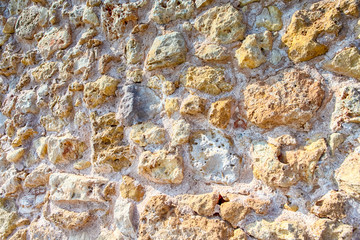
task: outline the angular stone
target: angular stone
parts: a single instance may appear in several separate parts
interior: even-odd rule
[[[312,228],[314,233],[314,238],[312,239],[319,240],[351,240],[352,238],[353,232],[353,228],[351,225],[343,224],[342,222],[333,220],[325,219],[319,219],[310,227]]]
[[[56,28],[54,27],[47,32],[45,34],[38,43],[38,48],[42,56],[47,59],[51,58],[53,54],[59,50],[62,50],[67,48],[72,42],[71,30],[69,25],[64,26],[66,27],[60,28]]]
[[[49,178],[50,194],[50,200],[51,200],[57,203],[65,203],[69,204],[82,203],[104,203],[107,201],[108,197],[106,193],[106,189],[113,183],[102,177],[88,177],[79,175],[64,173],[52,173]]]
[[[232,184],[237,180],[240,170],[239,171],[240,159],[229,151],[232,144],[229,139],[219,131],[215,131],[201,132],[194,133],[190,141],[190,151],[191,163],[195,171],[197,176],[202,178],[206,181],[224,184]]]
[[[146,58],[146,67],[148,70],[152,70],[160,68],[173,67],[185,62],[186,58],[186,54],[187,50],[185,41],[181,33],[177,32],[171,32],[173,33],[168,33],[164,35],[156,37],[150,49]]]
[[[346,217],[345,209],[346,205],[346,198],[342,193],[332,190],[331,190],[318,200],[315,202],[311,209],[311,212],[320,218],[341,219],[345,217]]]
[[[282,17],[282,12],[275,6],[269,6],[265,8],[264,8],[260,15],[259,14],[256,18],[256,22],[255,23],[257,27],[265,27],[267,30],[272,31],[278,31],[282,29],[283,25],[281,17]]]
[[[172,122],[171,133],[171,145],[174,146],[175,146],[187,143],[189,141],[191,125],[184,120],[185,119],[179,119],[181,120],[176,120]]]
[[[177,153],[172,153],[165,150],[160,150],[153,153],[149,151],[146,151],[141,154],[138,167],[138,172],[146,178],[151,181],[162,184],[180,184],[183,179],[183,163],[182,156]]]
[[[231,118],[232,102],[234,101],[231,99],[221,99],[211,104],[211,107],[209,111],[209,122],[215,126],[216,127],[223,129],[225,129],[229,123]]]
[[[94,108],[106,102],[107,98],[107,97],[114,96],[117,89],[117,86],[119,82],[118,80],[106,75],[104,75],[100,77],[100,78],[93,82],[89,82],[85,84],[84,89],[84,101],[86,104],[88,108]]]
[[[129,136],[131,140],[140,145],[141,146],[146,146],[150,144],[163,144],[165,141],[165,129],[158,126],[150,122],[146,122],[148,123],[145,123],[133,125]]]
[[[48,147],[47,149],[49,161],[53,163],[54,164],[65,164],[78,159],[81,157],[85,147],[84,143],[82,142],[78,139],[74,137],[69,133],[66,134],[58,137],[52,136],[49,137],[47,145]]]
[[[43,163],[37,167],[25,178],[24,183],[23,183],[25,187],[31,188],[35,188],[39,186],[42,186],[47,185],[50,175],[52,172],[51,168],[47,165]]]
[[[164,24],[168,23],[173,20],[180,19],[188,19],[193,15],[195,7],[193,1],[189,0],[172,0],[164,2],[161,0],[155,0],[151,12],[151,16],[150,18],[154,21],[159,24]]]
[[[205,61],[221,61],[225,60],[230,57],[229,56],[227,51],[225,47],[215,44],[203,44],[198,48],[196,49],[195,54],[197,57]]]
[[[315,114],[321,105],[325,93],[320,82],[311,78],[307,73],[299,70],[291,69],[293,70],[282,72],[273,77],[268,79],[265,83],[256,83],[248,85],[244,91],[246,115],[248,120],[260,127],[268,129],[282,125],[289,125],[298,128],[303,127]]]
[[[241,13],[234,8],[231,4],[225,4],[227,5],[217,6],[209,9],[203,14],[196,18],[194,26],[198,31],[206,36],[212,40],[222,44],[228,44],[239,40],[243,40],[245,32],[246,26],[243,22],[243,18]]]
[[[153,89],[158,89],[162,90],[163,94],[166,95],[170,95],[174,93],[176,89],[176,84],[173,82],[166,80],[164,76],[162,75],[156,75],[152,77],[148,80],[147,86]]]
[[[10,208],[5,205],[7,205],[6,200],[2,199],[1,198],[0,207],[0,239],[7,239],[7,238],[17,226],[16,223],[17,218],[18,220],[18,216],[15,210],[13,210]]]
[[[196,9],[197,8],[199,8],[204,7],[210,4],[213,0],[195,0]]]
[[[187,194],[181,195],[176,196],[177,201],[179,206],[186,205],[190,207],[193,211],[202,216],[210,216],[214,215],[215,211],[215,209],[219,201],[219,194],[215,192],[211,192],[213,193],[210,193],[194,195]]]
[[[63,231],[60,231],[48,221],[44,221],[39,219],[37,220],[33,220],[28,228],[28,231],[29,239],[52,239],[50,240],[61,239],[66,238],[62,232]]]
[[[238,226],[239,221],[240,221],[245,218],[245,217],[249,212],[249,208],[248,208],[241,203],[237,202],[225,202],[220,205],[220,214],[221,218],[227,221],[235,228]]]
[[[180,108],[180,113],[184,115],[186,114],[189,115],[195,115],[204,113],[205,109],[206,101],[206,99],[201,98],[195,95],[188,95],[182,102]]]
[[[27,238],[27,229],[18,229],[20,230],[16,231],[16,233],[11,236],[8,240],[26,240]]]
[[[135,201],[141,201],[145,193],[145,191],[143,187],[139,184],[136,184],[134,179],[128,176],[123,176],[122,179],[123,181],[121,185],[120,186],[120,192],[122,197],[125,198],[129,198]]]
[[[41,125],[48,131],[51,132],[60,132],[63,128],[65,124],[65,122],[60,118],[56,118],[51,115],[44,115],[46,116],[41,116],[40,121]]]
[[[330,135],[329,144],[329,145],[332,155],[334,155],[335,151],[339,146],[340,145],[345,141],[346,137],[346,135],[339,133],[333,133]]]
[[[174,113],[180,109],[179,100],[179,98],[167,98],[165,101],[165,107],[164,105],[165,111],[168,117],[171,117],[173,113]]]
[[[32,73],[32,77],[33,76],[36,82],[40,83],[45,82],[51,79],[58,70],[57,62],[45,62],[33,69]]]
[[[96,14],[94,13],[93,8],[89,7],[86,7],[83,12],[83,14],[82,18],[84,23],[90,24],[94,26],[99,26],[100,24],[100,22]]]
[[[140,42],[134,38],[130,38],[127,42],[125,47],[127,63],[130,64],[135,64],[139,62],[143,59],[143,53]]]
[[[157,115],[160,110],[160,100],[158,96],[151,90],[149,88],[137,85],[129,85],[124,87],[124,94],[119,106],[117,117],[125,126],[131,126],[138,123],[147,121],[153,119]]]
[[[251,236],[261,240],[274,239],[292,239],[303,240],[310,239],[306,232],[305,227],[300,224],[299,222],[289,221],[273,222],[269,222],[265,220],[261,220],[250,224],[245,227],[245,231]]]
[[[11,34],[15,32],[15,26],[17,19],[16,17],[12,17],[8,18],[3,28],[3,33],[7,34]]]
[[[70,211],[60,208],[53,208],[51,212],[47,218],[57,226],[64,229],[71,230],[79,230],[83,228],[91,219],[91,217],[90,213],[86,212],[78,212]]]
[[[183,213],[177,205],[170,203],[171,198],[165,195],[158,195],[152,197],[146,204],[144,209],[140,216],[139,236],[138,239],[143,240],[151,238],[155,240],[170,239],[175,237],[178,240],[184,240],[189,239],[190,236],[195,239],[205,239],[209,240],[228,239],[233,235],[233,229],[224,221],[217,219],[211,219],[201,216]]]
[[[13,150],[7,153],[6,158],[7,161],[9,162],[16,163],[20,161],[21,160],[25,153],[25,148],[19,148],[14,150]]]
[[[245,201],[246,206],[247,206],[256,212],[256,214],[260,214],[264,215],[267,214],[270,207],[271,201],[269,200],[265,200],[258,198],[247,198]]]
[[[83,160],[81,160],[73,164],[74,169],[79,170],[83,170],[88,168],[91,167],[91,162],[89,161]]]
[[[136,239],[136,232],[134,224],[133,225],[134,219],[135,209],[136,207],[134,203],[124,199],[118,198],[116,201],[114,208],[114,219],[117,227],[123,235],[129,239]]]
[[[46,8],[39,6],[30,6],[32,7],[24,8],[22,12],[17,21],[15,29],[16,35],[27,40],[31,40],[33,39],[35,34],[39,29],[40,25],[42,27],[46,25],[48,20],[48,13]]]
[[[360,80],[360,55],[358,49],[355,47],[349,47],[351,48],[346,48],[337,53],[336,54],[333,59],[325,63],[323,66],[324,69],[343,75],[350,77],[357,78],[355,79]]]
[[[246,234],[242,229],[238,228],[239,229],[235,229],[234,232],[234,236],[229,239],[230,240],[246,240],[248,239]]]
[[[54,116],[57,117],[62,118],[66,118],[70,116],[73,111],[74,107],[73,106],[73,95],[68,93],[62,96],[55,96],[50,104],[50,107],[52,111]]]
[[[186,88],[193,88],[205,93],[213,95],[217,95],[226,92],[231,91],[233,87],[230,83],[226,82],[225,79],[224,69],[219,68],[215,68],[208,66],[202,67],[189,67],[187,70],[185,75],[181,79]]]
[[[353,153],[349,154],[341,165],[336,171],[335,176],[335,178],[338,184],[340,190],[344,191],[351,196],[357,199],[360,199],[360,154],[359,154],[356,149]]]
[[[39,110],[36,105],[35,103],[37,98],[36,94],[34,90],[25,90],[21,91],[18,97],[18,99],[15,106],[16,110],[20,112],[21,113],[28,113],[37,114]]]
[[[237,58],[239,67],[242,68],[251,68],[251,69],[259,67],[262,64],[266,62],[266,57],[263,52],[263,50],[268,50],[268,51],[272,49],[272,45],[273,39],[271,32],[267,31],[262,34],[254,34],[248,35],[242,43],[241,47],[236,51],[235,57]]]

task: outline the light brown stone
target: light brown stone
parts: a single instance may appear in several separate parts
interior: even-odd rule
[[[220,215],[222,218],[223,219],[227,221],[235,228],[238,226],[239,221],[240,221],[245,218],[245,217],[249,212],[249,208],[245,206],[241,203],[237,202],[225,202],[220,205]]]
[[[129,198],[135,201],[141,201],[145,193],[145,191],[143,187],[139,184],[136,184],[134,179],[128,176],[123,176],[122,179],[123,181],[121,185],[120,186],[120,192],[122,197],[125,198]]]
[[[88,107],[89,108],[94,108],[106,102],[107,98],[107,97],[114,96],[115,94],[116,89],[117,91],[118,80],[106,75],[103,75],[98,79],[94,82],[89,82],[85,84],[84,89],[84,101]]]
[[[257,16],[255,24],[259,27],[265,27],[267,30],[272,31],[278,31],[282,29],[283,25],[281,17],[282,17],[282,12],[275,6],[269,6],[265,8],[264,8],[260,15]]]
[[[179,100],[179,98],[167,98],[165,101],[165,111],[168,117],[171,117],[173,113],[174,113],[180,109]]]
[[[151,11],[151,19],[157,23],[160,24],[165,24],[177,19],[189,19],[193,14],[195,9],[194,2],[191,0],[183,0],[173,1],[175,0],[164,2],[160,0],[155,0],[154,3],[153,7]]]
[[[204,113],[205,109],[206,99],[201,98],[195,95],[188,95],[182,102],[180,108],[180,113],[183,114],[191,115],[195,115],[199,114]]]
[[[187,205],[188,206],[195,212],[200,215],[205,216],[211,216],[215,213],[215,208],[219,201],[219,194],[215,192],[211,193],[201,194],[196,195],[192,195],[188,194],[180,195],[176,197],[179,206],[183,205]]]
[[[318,219],[311,227],[314,233],[314,235],[313,239],[318,240],[351,240],[352,238],[353,232],[353,228],[351,225],[343,224],[342,222],[333,220],[325,219]]]
[[[187,143],[189,141],[191,125],[184,120],[185,119],[179,119],[181,120],[176,120],[172,122],[171,133],[171,145],[174,146],[175,146]]]
[[[205,61],[221,61],[225,60],[230,57],[229,56],[227,51],[225,47],[215,44],[203,44],[198,48],[196,49],[195,54],[197,57]]]
[[[38,48],[41,54],[44,58],[49,59],[53,54],[59,50],[61,50],[65,49],[72,43],[72,39],[70,26],[67,25],[63,28],[52,28],[49,32],[45,33],[44,37],[38,42]]]
[[[49,178],[50,175],[52,171],[50,167],[48,165],[44,164],[41,164],[33,170],[25,179],[23,184],[24,184],[25,187],[31,188],[35,188],[35,187],[47,185]]]
[[[229,123],[231,118],[232,105],[233,101],[232,99],[223,99],[215,102],[211,104],[211,107],[209,111],[209,122],[215,126],[216,127],[223,129],[225,129]]]
[[[129,136],[132,141],[140,145],[141,146],[146,146],[150,144],[161,144],[165,142],[165,129],[160,127],[156,125],[151,122],[146,122],[148,123],[144,123],[133,125]]]
[[[346,215],[345,211],[346,203],[346,198],[342,193],[332,190],[331,190],[318,200],[316,201],[315,202],[311,209],[311,212],[321,218],[339,219],[343,219]]]
[[[17,226],[16,223],[17,218],[18,220],[18,215],[13,207],[10,207],[14,205],[9,201],[11,203],[8,203],[8,200],[2,199],[1,198],[0,205],[0,239],[6,239],[12,232]]]
[[[25,153],[25,148],[18,148],[8,152],[6,156],[6,160],[9,162],[16,163],[20,161],[24,155]]]
[[[64,229],[73,230],[78,230],[82,228],[90,221],[91,217],[90,213],[86,212],[79,212],[69,211],[64,209],[58,208],[54,209],[56,210],[53,209],[47,218],[57,226]]]

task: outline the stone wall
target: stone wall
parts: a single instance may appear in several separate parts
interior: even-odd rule
[[[0,239],[30,239],[113,240],[127,239],[158,240],[204,239],[208,240],[273,239],[360,239],[360,101],[359,4],[357,0],[131,0],[0,0],[0,104]]]

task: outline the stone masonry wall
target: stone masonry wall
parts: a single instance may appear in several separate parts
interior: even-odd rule
[[[343,240],[360,239],[360,52],[360,17],[358,0],[42,0],[0,0],[0,239],[23,240],[134,240],[199,240],[288,239]]]

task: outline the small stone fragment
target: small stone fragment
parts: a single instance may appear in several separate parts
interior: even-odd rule
[[[30,6],[32,7],[24,8],[17,21],[15,28],[16,35],[27,40],[32,40],[39,29],[40,26],[43,27],[47,24],[48,18],[48,12],[46,8],[39,6]]]
[[[282,135],[276,138],[270,138],[268,139],[268,143],[270,143],[275,146],[280,147],[283,145],[287,146],[296,145],[297,143],[295,138],[290,135],[286,134],[284,135]]]
[[[33,136],[38,133],[31,128],[29,127],[24,126],[26,127],[19,128],[16,133],[16,137],[13,140],[11,144],[14,147],[18,147],[23,145],[26,140],[33,137]]]
[[[282,12],[275,6],[271,6],[264,8],[261,14],[260,15],[256,17],[256,21],[255,23],[257,27],[265,27],[267,30],[272,31],[278,31],[282,29],[283,25],[281,17],[282,17]]]
[[[151,11],[151,15],[150,18],[154,21],[159,24],[165,24],[177,19],[189,19],[192,15],[195,9],[194,4],[192,0],[172,0],[164,2],[161,0],[155,0],[154,3],[153,7]]]
[[[175,146],[187,143],[189,141],[191,125],[184,120],[185,119],[179,119],[181,120],[176,120],[172,122],[171,133],[171,145],[174,146]]]
[[[222,218],[223,219],[227,221],[235,228],[237,227],[239,221],[240,221],[245,218],[245,217],[249,212],[249,208],[248,208],[242,204],[237,202],[225,202],[220,205],[220,215]]]
[[[173,33],[168,33],[164,35],[156,37],[150,49],[146,58],[146,67],[148,70],[152,70],[160,68],[173,67],[185,62],[186,58],[186,54],[187,50],[185,41],[182,35],[178,32],[171,32]]]
[[[167,98],[165,101],[165,107],[164,105],[165,111],[168,117],[171,117],[173,113],[174,113],[180,109],[179,100],[179,98]]]
[[[239,229],[234,230],[234,236],[229,239],[230,240],[246,240],[248,239],[246,234],[242,229],[238,228]]]
[[[136,239],[136,230],[134,224],[133,225],[134,220],[135,208],[136,208],[134,203],[124,199],[118,198],[116,201],[114,208],[114,216],[115,222],[117,227],[124,236],[128,239]]]
[[[226,60],[229,56],[227,51],[225,47],[215,44],[203,44],[198,48],[196,49],[195,54],[197,57],[205,61],[221,61]]]
[[[245,32],[246,26],[243,22],[243,18],[241,13],[234,8],[231,4],[225,4],[227,5],[217,6],[212,8],[208,10],[203,14],[196,18],[195,21],[194,27],[201,33],[212,40],[222,44],[228,44],[239,40],[243,40]]]
[[[12,232],[17,226],[16,225],[16,221],[18,218],[18,216],[15,210],[16,209],[11,209],[11,207],[7,207],[7,200],[1,199],[0,206],[0,239],[6,239]],[[12,205],[10,204],[9,204],[10,206]]]
[[[8,34],[16,33],[15,32],[15,26],[17,19],[16,17],[12,17],[8,18],[3,28],[3,33]]]
[[[268,200],[264,200],[257,198],[247,198],[245,201],[246,206],[247,206],[253,210],[258,214],[262,214],[263,215],[267,214],[271,203],[272,202]]]
[[[137,40],[135,38],[131,38],[127,41],[125,49],[127,62],[129,64],[135,64],[139,62],[143,59],[143,52],[141,48],[141,43]]]
[[[15,163],[19,162],[24,155],[25,153],[25,148],[19,148],[14,150],[13,150],[7,153],[6,158],[7,161],[10,162]]]
[[[51,115],[47,115],[45,116],[41,116],[40,121],[41,124],[47,131],[52,132],[52,131],[56,132],[60,132],[63,128],[65,124],[65,122],[60,118],[56,118]]]
[[[232,91],[233,85],[225,81],[224,69],[219,68],[215,68],[208,66],[203,67],[189,67],[186,72],[181,79],[181,80],[187,88],[191,88],[196,89],[202,92],[213,95],[218,95],[224,92]]]
[[[206,99],[201,98],[195,95],[190,95],[186,97],[181,104],[180,109],[180,113],[186,115],[184,114],[190,115],[194,115],[201,114],[205,112]]]
[[[99,26],[100,24],[100,22],[97,16],[94,12],[92,8],[90,7],[86,7],[83,12],[82,18],[84,22],[85,23],[90,24],[94,26]]]
[[[329,144],[331,152],[332,156],[333,155],[335,151],[338,147],[340,145],[345,141],[346,137],[344,134],[338,133],[333,133],[330,135]]]
[[[106,75],[103,75],[98,79],[94,82],[89,82],[85,84],[84,89],[84,102],[86,103],[89,108],[94,108],[104,103],[108,97],[115,95],[115,91],[117,90],[118,80]]]
[[[142,78],[143,72],[141,69],[136,69],[132,71],[127,71],[126,73],[126,77],[128,81],[135,83],[140,83],[142,82]]]
[[[314,238],[312,239],[319,240],[351,240],[352,238],[353,232],[353,228],[351,225],[343,224],[342,222],[333,220],[325,219],[319,219],[311,226],[311,230],[312,228],[314,233]]]
[[[158,89],[162,90],[163,94],[168,95],[170,95],[174,93],[176,89],[176,87],[174,83],[165,79],[166,78],[162,75],[155,75],[150,78],[147,84],[148,87],[154,89]]]
[[[223,99],[215,102],[211,104],[211,107],[209,111],[209,122],[215,126],[216,127],[223,129],[225,129],[229,123],[231,118],[231,112],[233,99]]]
[[[219,194],[215,192],[203,194],[194,195],[186,194],[182,195],[178,195],[176,198],[178,201],[179,206],[184,205],[186,205],[190,207],[193,211],[202,216],[210,216],[214,215],[216,205],[218,204],[219,200]]]
[[[71,134],[68,133],[60,137],[50,136],[47,143],[48,147],[47,149],[49,161],[53,163],[54,164],[64,164],[78,159],[82,156],[82,152],[86,149],[84,149],[85,145],[80,141],[76,138],[71,135]]]
[[[332,190],[331,190],[318,200],[315,202],[311,209],[311,212],[320,218],[341,219],[342,219],[347,216],[346,215],[345,210],[346,202],[346,198],[342,193]]]
[[[213,0],[195,0],[195,4],[196,8],[199,8],[204,7],[210,4]]]
[[[165,184],[180,184],[183,179],[183,161],[181,156],[177,153],[171,153],[165,150],[160,150],[153,153],[149,151],[143,152],[140,156],[140,161],[138,167],[138,172],[146,178],[156,183]]]
[[[21,91],[18,97],[18,99],[15,106],[17,110],[18,111],[22,113],[28,113],[37,114],[39,111],[35,103],[37,98],[36,94],[34,90],[24,90],[22,91]]]
[[[122,179],[123,181],[121,185],[120,186],[120,192],[122,197],[125,198],[129,198],[135,201],[141,201],[145,193],[144,189],[140,184],[136,184],[134,179],[128,176],[123,176]]]
[[[39,186],[43,186],[47,184],[49,179],[49,177],[52,171],[50,167],[48,165],[44,164],[41,164],[33,170],[25,179],[24,182],[24,186],[30,188],[34,188]]]
[[[71,26],[67,25],[63,28],[55,28],[55,27],[48,31],[44,36],[38,43],[38,48],[41,54],[44,58],[49,59],[56,51],[66,49],[72,42],[71,32],[70,27]]]
[[[148,123],[136,124],[138,125],[133,125],[130,134],[130,139],[141,146],[146,146],[150,144],[163,144],[165,141],[165,129],[158,126],[150,122],[146,122]]]

